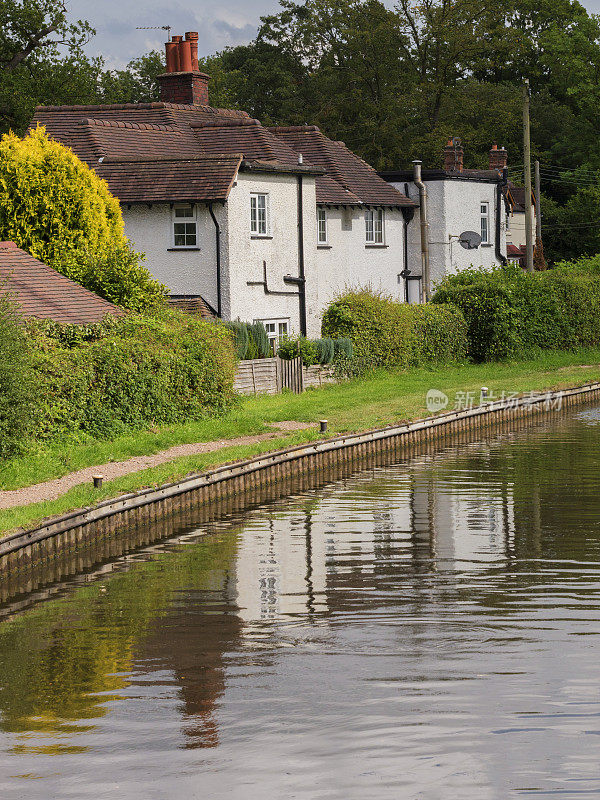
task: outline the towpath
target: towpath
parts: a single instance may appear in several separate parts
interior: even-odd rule
[[[0,491],[0,510],[56,499],[75,486],[92,482],[94,475],[101,474],[107,481],[162,464],[180,457],[207,453],[234,446],[248,445],[275,438],[284,433],[314,427],[314,423],[305,423],[292,421],[269,423],[274,430],[263,434],[206,442],[177,445],[150,455],[133,457],[126,460],[106,463],[85,468],[52,480],[14,490]]]

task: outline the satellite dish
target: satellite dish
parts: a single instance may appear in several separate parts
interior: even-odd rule
[[[465,249],[469,250],[476,249],[480,246],[481,242],[481,236],[479,233],[472,231],[466,231],[461,233],[458,240],[461,246]]]

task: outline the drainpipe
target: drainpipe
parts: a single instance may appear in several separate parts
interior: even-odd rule
[[[430,276],[429,239],[429,231],[427,211],[427,192],[426,187],[422,180],[421,173],[421,168],[422,162],[419,160],[413,160],[414,176],[413,180],[419,191],[420,211],[421,254],[422,270],[422,279],[421,296],[422,302],[428,302],[430,294]]]
[[[216,279],[217,301],[217,313],[218,319],[222,317],[221,279],[221,254],[220,231],[220,226],[213,210],[213,204],[209,202],[208,206],[209,212],[215,226],[216,244]]]
[[[403,219],[404,237],[403,245],[404,265],[403,271],[400,273],[404,280],[404,288],[405,302],[409,304],[409,277],[411,273],[408,263],[408,227],[414,216],[414,208],[401,207],[401,211]],[[408,185],[405,183],[405,195],[408,196]]]
[[[507,258],[502,254],[501,247],[501,219],[503,195],[502,189],[506,182],[507,178],[506,177],[507,171],[506,168],[503,172],[503,178],[502,182],[498,182],[496,189],[496,208],[495,231],[495,254],[497,259],[503,267],[507,265]]]
[[[297,203],[298,247],[298,278],[292,281],[284,279],[287,282],[297,283],[298,287],[300,332],[302,336],[306,337],[307,333],[306,302],[304,259],[303,204],[303,178],[301,174],[297,175]],[[302,165],[303,161],[302,154],[298,155],[298,164]]]

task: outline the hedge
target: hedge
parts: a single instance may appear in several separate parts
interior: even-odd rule
[[[37,396],[36,387],[32,378],[31,365],[31,349],[18,315],[17,309],[7,295],[1,295],[0,300],[0,458],[4,458],[18,451],[33,427],[33,413]]]
[[[149,317],[132,314],[120,320],[109,318],[102,323],[82,329],[45,322],[28,323],[26,331],[32,353],[32,370],[39,400],[34,438],[49,439],[67,434],[77,437],[83,434],[106,437],[114,435],[127,428],[142,428],[154,424],[168,424],[225,412],[234,402],[233,381],[236,364],[231,334],[224,326],[173,310]]]
[[[516,357],[535,350],[561,349],[565,350],[600,344],[600,275],[586,271],[586,265],[561,264],[557,269],[530,274],[515,265],[489,271],[471,270],[446,278],[439,286],[432,303],[451,303],[460,308],[466,320],[468,328],[469,354],[475,361],[482,362]]]
[[[323,318],[322,333],[335,339],[346,337],[353,342],[354,359],[380,367],[400,366],[405,367],[435,362],[446,362],[459,361],[465,357],[467,346],[467,327],[461,312],[450,306],[412,305],[398,302],[387,296],[367,290],[350,291],[333,301],[326,310]]]

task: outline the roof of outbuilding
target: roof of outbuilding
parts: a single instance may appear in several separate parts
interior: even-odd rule
[[[123,310],[67,278],[52,268],[17,247],[14,242],[0,242],[0,294],[9,295],[19,307],[20,314],[25,318],[51,319],[62,324],[87,324],[100,321],[108,314],[119,316],[123,314]]]
[[[422,169],[422,179],[431,181],[442,180],[474,181],[499,184],[503,179],[502,176],[497,170],[477,170],[473,169],[453,170],[448,171],[443,169]],[[383,171],[379,173],[383,180],[394,182],[409,182],[413,181],[414,173],[412,169]]]
[[[301,153],[307,162],[324,169],[326,174],[321,178],[317,178],[317,202],[323,204],[358,204],[384,206],[401,206],[414,207],[416,204],[381,178],[374,168],[361,159],[346,146],[344,142],[331,140],[322,133],[318,126],[300,126],[272,127],[271,131],[297,153]]]

